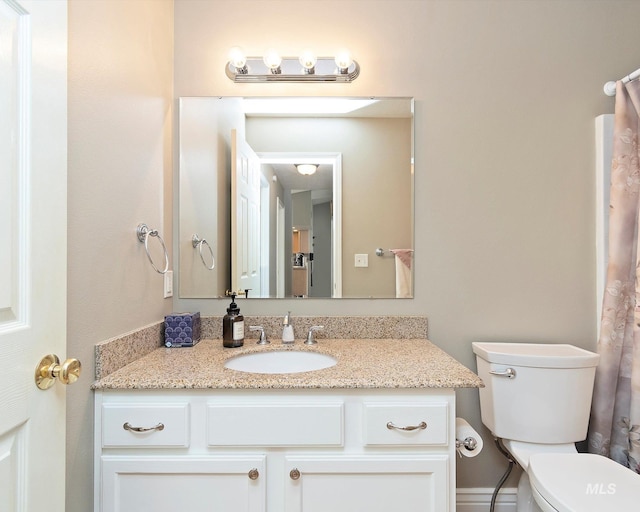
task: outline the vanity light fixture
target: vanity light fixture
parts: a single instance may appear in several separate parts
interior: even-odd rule
[[[303,73],[308,74],[315,74],[315,67],[317,60],[317,58],[314,53],[310,50],[305,50],[299,58],[300,65],[301,63]]]
[[[349,51],[345,49],[339,51],[334,60],[338,69],[340,73],[347,73],[349,68],[354,62]]]
[[[273,49],[267,50],[263,57],[247,57],[242,49],[236,46],[229,51],[229,60],[226,65],[225,70],[227,77],[236,83],[291,82],[326,82],[349,83],[359,76],[360,69],[359,65],[351,56],[350,52],[343,50],[339,51],[335,57],[318,57],[310,50],[303,51],[299,57],[280,57],[277,51]]]
[[[239,47],[235,46],[230,49],[229,54],[229,63],[236,71],[236,73],[243,74],[247,74],[248,70],[246,64],[247,60],[243,50]]]
[[[303,175],[310,175],[314,174],[317,170],[318,168],[318,164],[308,164],[304,163],[306,164],[296,164],[296,168],[298,172],[299,173]]]
[[[264,64],[269,69],[270,73],[274,75],[281,74],[281,65],[282,59],[278,53],[275,49],[268,49],[265,53],[263,60]]]

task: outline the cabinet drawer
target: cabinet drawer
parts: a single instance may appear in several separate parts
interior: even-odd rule
[[[343,446],[343,402],[286,403],[285,402],[231,405],[227,403],[210,403],[207,408],[207,438],[209,446]]]
[[[363,432],[365,445],[446,445],[448,441],[448,406],[447,402],[427,403],[370,403],[364,402],[364,409]]]
[[[114,404],[110,403],[102,405],[102,447],[189,447],[189,403],[163,404]]]

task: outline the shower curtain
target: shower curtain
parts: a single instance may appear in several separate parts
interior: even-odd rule
[[[611,182],[609,234],[609,259],[603,304],[601,328],[598,343],[599,363],[597,367],[588,440],[589,451],[604,455],[640,473],[640,253],[638,249],[640,222],[640,174],[638,141],[640,120],[640,80],[625,83],[618,82],[616,91],[613,154],[611,173]]]

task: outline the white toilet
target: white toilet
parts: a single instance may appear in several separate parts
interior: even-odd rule
[[[599,358],[597,354],[565,344],[493,343],[472,343],[477,362],[478,372],[486,387],[479,389],[482,420],[524,470],[518,486],[517,512],[592,512],[637,510],[640,499],[640,475],[603,456],[577,452],[574,443],[586,439],[596,365]]]

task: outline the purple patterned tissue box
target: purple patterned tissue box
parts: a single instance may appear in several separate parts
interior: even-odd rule
[[[201,334],[200,325],[200,312],[194,313],[174,313],[165,316],[165,347],[192,347],[200,341]]]

